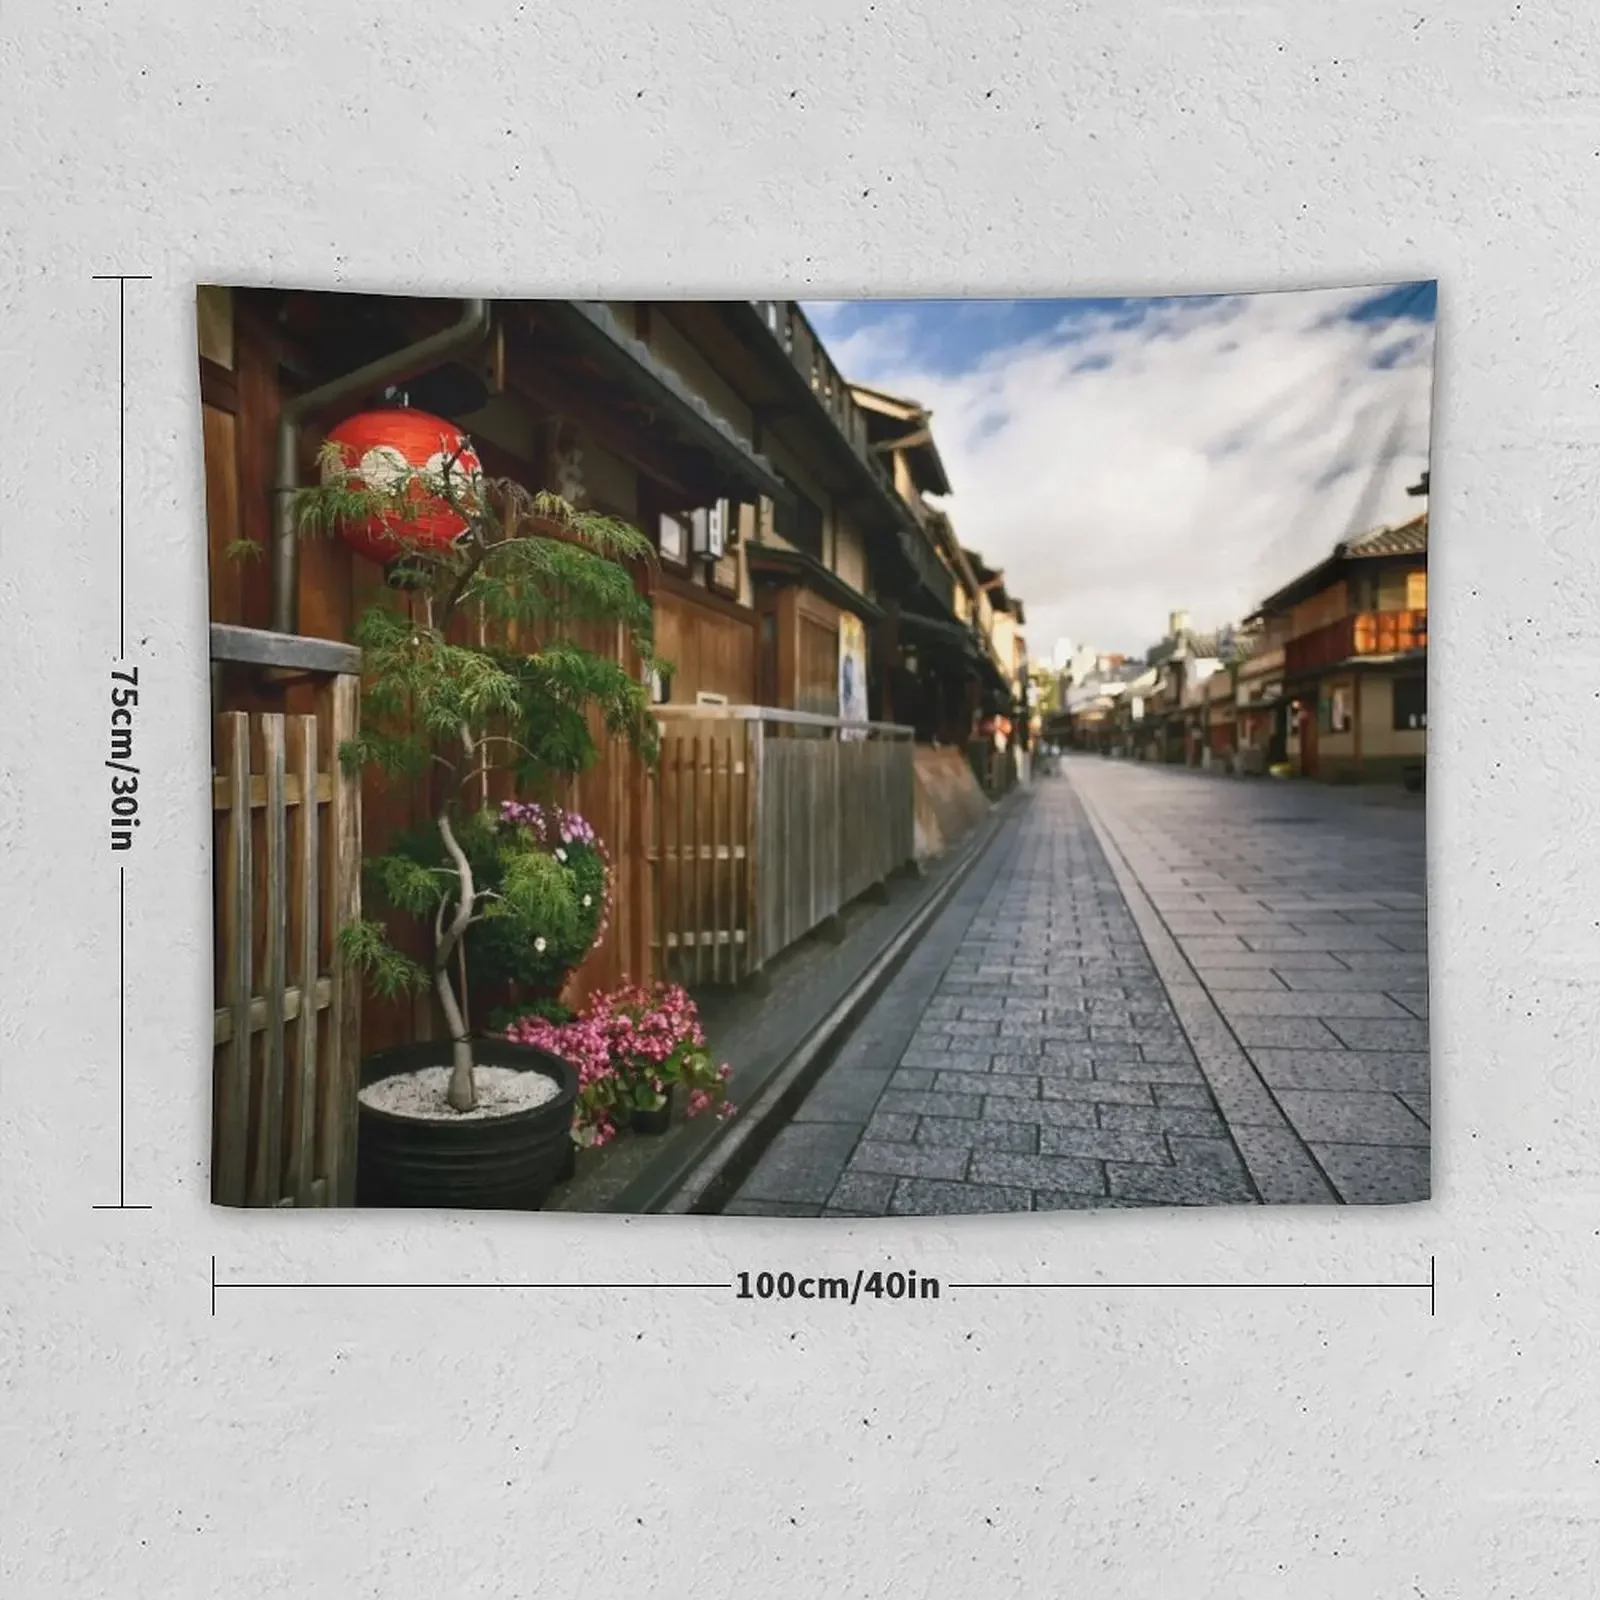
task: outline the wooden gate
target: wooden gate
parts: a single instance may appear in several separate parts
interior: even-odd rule
[[[215,971],[212,1195],[215,1203],[236,1206],[329,1206],[354,1204],[357,1070],[360,1051],[360,979],[338,953],[337,929],[360,916],[360,784],[341,770],[338,748],[358,731],[360,652],[344,644],[213,625],[214,697],[224,670],[256,691],[240,697],[271,705],[290,683],[310,693],[310,715],[259,709],[223,710],[216,716],[213,764]]]

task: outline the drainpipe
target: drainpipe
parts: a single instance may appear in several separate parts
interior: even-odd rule
[[[285,402],[279,415],[271,549],[271,629],[292,634],[298,630],[298,535],[294,520],[292,497],[298,481],[298,454],[301,424],[309,417],[354,397],[412,378],[476,345],[489,332],[491,308],[487,299],[464,300],[462,317],[449,327]]]

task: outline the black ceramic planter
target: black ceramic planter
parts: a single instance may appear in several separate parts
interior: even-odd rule
[[[359,1105],[357,1204],[376,1207],[537,1210],[557,1181],[571,1148],[571,1129],[578,1086],[575,1069],[547,1052],[501,1040],[473,1040],[474,1060],[481,1066],[538,1072],[557,1081],[559,1093],[548,1103],[501,1117],[452,1120],[409,1118]],[[451,1050],[448,1042],[401,1046],[377,1053],[361,1064],[362,1087],[396,1074],[451,1064]]]
[[[630,1126],[635,1135],[658,1136],[667,1132],[671,1123],[673,1107],[673,1093],[669,1091],[661,1106],[653,1110],[634,1109],[631,1114]]]

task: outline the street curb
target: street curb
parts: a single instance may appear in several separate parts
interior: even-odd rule
[[[630,1211],[677,1215],[714,1214],[732,1195],[830,1063],[842,1043],[902,967],[929,928],[999,837],[1002,825],[1031,795],[1031,788],[1016,788],[998,803],[964,846],[943,880],[810,1033],[773,1068],[747,1107],[708,1147],[689,1153],[671,1176],[660,1181],[650,1202],[628,1207]]]

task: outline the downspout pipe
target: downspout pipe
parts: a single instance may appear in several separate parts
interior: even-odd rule
[[[486,299],[465,299],[461,317],[451,326],[287,401],[280,410],[277,432],[277,453],[270,560],[272,630],[291,635],[299,630],[299,541],[294,519],[293,494],[298,485],[300,431],[305,420],[345,401],[412,378],[472,348],[486,336],[490,327],[490,302]]]

